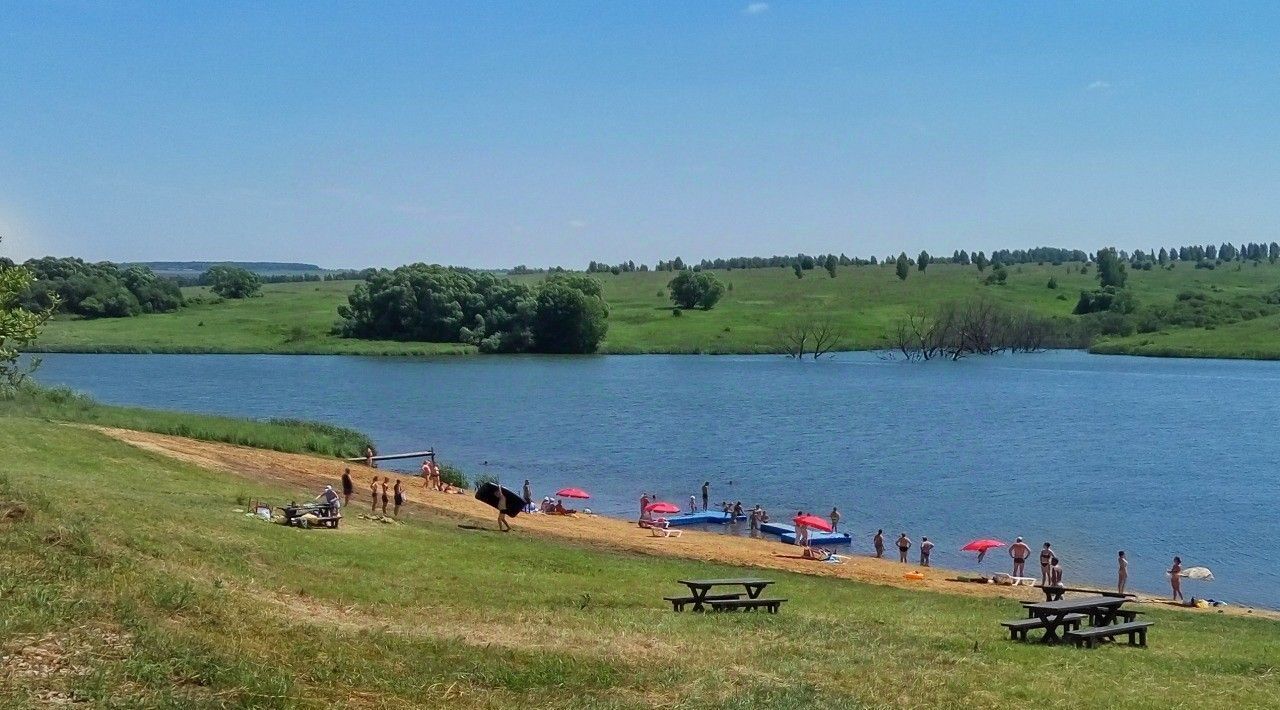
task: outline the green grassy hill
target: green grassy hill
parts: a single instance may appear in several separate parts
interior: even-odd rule
[[[789,603],[779,616],[674,614],[661,599],[681,576],[743,576],[759,572],[687,561],[622,554],[529,536],[463,528],[457,520],[424,517],[393,527],[352,518],[340,531],[302,531],[256,521],[236,511],[248,497],[282,501],[311,494],[275,483],[249,481],[161,457],[83,429],[18,417],[0,417],[0,448],[7,456],[0,482],[0,600],[1,707],[23,707],[87,700],[92,707],[257,708],[395,707],[722,708],[985,707],[1269,707],[1280,694],[1275,621],[1152,609],[1148,617],[1158,622],[1145,651],[1120,644],[1090,651],[1009,642],[996,621],[1021,615],[1014,602],[912,591],[770,571]]]
[[[977,268],[934,263],[924,274],[913,269],[906,282],[898,281],[891,266],[843,267],[834,279],[818,269],[797,280],[790,269],[759,269],[716,272],[732,288],[712,311],[686,311],[674,317],[664,288],[673,274],[664,272],[599,274],[611,310],[609,332],[602,351],[610,353],[748,353],[777,351],[777,330],[783,325],[808,312],[830,313],[848,333],[847,345],[855,350],[880,348],[895,319],[910,309],[981,293],[1049,315],[1070,315],[1080,290],[1096,288],[1095,274],[1081,275],[1078,264],[1011,266],[1006,286],[982,286]],[[96,321],[59,320],[50,325],[40,345],[50,351],[419,354],[473,352],[463,345],[358,341],[339,338],[329,332],[354,281],[267,285],[261,298],[213,303],[202,289],[189,289],[186,294],[207,300],[175,313]],[[1273,317],[1211,330],[1176,329],[1098,344],[1098,351],[1201,356],[1280,357],[1280,332]],[[1280,285],[1280,265],[1250,264],[1201,271],[1181,263],[1173,270],[1131,271],[1129,282],[1140,304],[1171,303],[1179,291],[1200,290],[1224,297],[1242,293],[1265,293]],[[1045,287],[1052,276],[1059,283],[1056,290]],[[542,277],[531,275],[514,278],[531,282]]]

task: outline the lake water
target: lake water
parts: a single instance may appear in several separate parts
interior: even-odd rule
[[[1117,549],[1130,556],[1130,586],[1154,592],[1168,591],[1164,570],[1177,553],[1187,566],[1208,565],[1218,581],[1183,585],[1187,594],[1280,608],[1280,572],[1272,563],[1280,546],[1273,536],[1279,498],[1280,363],[1107,357],[1069,351],[915,364],[884,361],[871,353],[849,353],[816,364],[768,356],[463,357],[436,359],[282,356],[48,355],[38,379],[86,391],[107,402],[255,417],[300,417],[351,426],[372,435],[382,453],[436,447],[443,458],[472,474],[491,473],[515,488],[528,477],[538,497],[570,484],[590,490],[595,512],[635,516],[641,491],[653,491],[682,506],[709,479],[713,504],[726,499],[764,505],[777,518],[839,506],[859,552],[867,549],[875,529],[934,539],[936,565],[979,569],[959,547],[972,538],[1024,536],[1034,549],[1051,540],[1064,564],[1067,582],[1113,585]],[[983,572],[1007,571],[1008,556],[998,549],[982,565]]]

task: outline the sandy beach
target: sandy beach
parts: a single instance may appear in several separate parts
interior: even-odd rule
[[[552,538],[601,549],[683,558],[732,565],[848,579],[866,583],[952,594],[1030,600],[1042,598],[1039,589],[955,581],[957,575],[972,575],[936,567],[926,568],[873,557],[856,549],[838,565],[802,559],[798,547],[783,544],[769,536],[758,539],[687,529],[677,538],[656,537],[630,521],[595,515],[551,516],[535,514],[519,516],[513,520],[513,534]],[[332,459],[264,450],[130,430],[92,427],[106,435],[145,450],[251,480],[269,480],[299,487],[299,499],[319,492],[325,484],[339,488],[341,473],[348,464]],[[445,517],[467,526],[496,527],[496,513],[469,493],[448,494],[425,489],[419,477],[400,474],[406,485],[407,502],[402,511],[402,519]],[[356,491],[348,516],[367,511],[369,480],[375,475],[398,475],[393,471],[373,471],[362,465],[350,465]],[[1280,619],[1280,612],[1239,607],[1203,609],[1168,606],[1196,613],[1223,613]],[[1140,594],[1138,602],[1167,605],[1166,601]],[[924,580],[905,579],[904,573],[924,571]]]

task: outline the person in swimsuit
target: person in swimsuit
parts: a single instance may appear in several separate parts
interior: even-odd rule
[[[689,510],[690,514],[695,514],[698,510],[696,501],[696,497],[694,495],[690,495],[689,500]]]
[[[372,503],[371,508],[371,513],[375,513],[377,509],[378,499],[378,477],[374,476],[371,482],[371,499]]]
[[[394,517],[398,519],[399,513],[404,501],[404,496],[401,479],[397,479],[394,486]]]
[[[1118,556],[1118,579],[1117,592],[1124,594],[1127,581],[1128,571],[1128,562],[1126,557],[1124,551],[1119,551]]]
[[[795,544],[806,548],[809,544],[809,538],[808,527],[802,523],[797,523],[795,527],[796,536]],[[804,511],[797,511],[797,518],[804,515]]]
[[[702,510],[707,511],[709,507],[709,481],[704,481],[701,491],[702,497]]]
[[[922,538],[922,541],[920,547],[920,565],[926,567],[930,566],[929,560],[931,551],[935,544],[929,540],[927,536]]]
[[[1180,557],[1176,556],[1173,559],[1173,566],[1169,571],[1172,594],[1172,599],[1175,601],[1184,600],[1180,584],[1182,568],[1182,563]]]
[[[1017,537],[1015,542],[1009,549],[1010,556],[1013,560],[1013,577],[1023,577],[1025,569],[1025,562],[1030,550],[1029,546],[1024,543],[1022,537]]]
[[[533,501],[533,496],[531,488],[531,483],[529,479],[525,479],[523,484],[522,493],[526,503],[525,510],[527,511],[532,510],[534,504]]]
[[[388,489],[389,487],[389,476],[384,477],[380,485],[381,491],[381,508],[383,517],[387,514],[387,505],[389,501]]]
[[[882,558],[884,551],[884,541],[883,530],[879,528],[873,539],[873,543],[875,551],[875,558]]]
[[[432,481],[432,471],[429,460],[424,459],[421,468],[421,475],[423,482],[423,486],[430,489]]]
[[[1041,571],[1041,586],[1050,585],[1050,574],[1052,562],[1051,561],[1055,556],[1051,548],[1051,543],[1045,542],[1039,556]]]
[[[904,531],[897,540],[897,544],[900,554],[900,563],[908,563],[908,553],[912,543]]]
[[[752,510],[749,517],[749,526],[751,531],[758,531],[761,523],[762,511],[758,503]]]
[[[365,453],[366,465],[370,468],[377,468],[376,463],[374,460],[375,452],[371,446],[367,446]]]
[[[832,522],[832,533],[838,532],[838,528],[841,517],[840,511],[834,506],[829,517]]]
[[[643,521],[649,516],[649,512],[646,510],[650,503],[650,499],[647,493],[641,495],[642,496],[640,500],[640,515],[639,520]]]
[[[734,505],[732,510],[733,522],[740,518],[744,516],[744,513],[742,505],[740,501],[736,501]]]
[[[507,521],[506,511],[507,503],[505,494],[500,486],[498,486],[498,498],[497,502],[498,508],[498,526],[500,531],[509,532],[511,528]]]
[[[349,505],[351,497],[354,492],[354,483],[349,468],[346,468],[342,476],[342,485],[344,500],[344,505]]]
[[[1060,564],[1059,560],[1056,556],[1051,558],[1051,564],[1049,580],[1051,586],[1058,587],[1062,586],[1063,574],[1063,570]]]

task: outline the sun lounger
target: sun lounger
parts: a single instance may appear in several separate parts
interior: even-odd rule
[[[668,538],[673,537],[679,538],[682,534],[683,530],[671,529],[669,521],[660,518],[650,522],[649,528],[653,537],[664,537]]]

